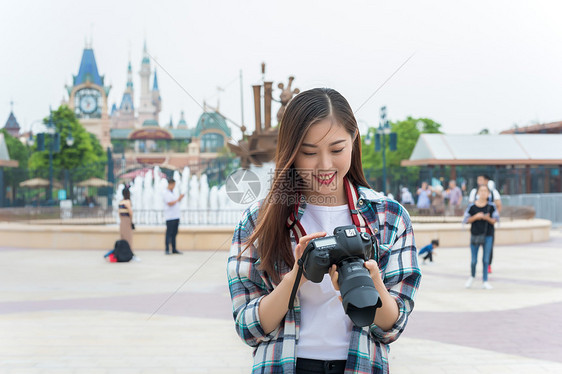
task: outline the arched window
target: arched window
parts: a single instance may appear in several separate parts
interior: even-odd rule
[[[215,133],[207,133],[202,135],[201,140],[201,152],[217,152],[224,147],[224,139],[222,135]]]

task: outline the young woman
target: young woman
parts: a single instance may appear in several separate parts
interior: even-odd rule
[[[430,187],[429,187],[427,182],[422,182],[422,183],[421,187],[415,192],[418,196],[417,207],[419,209],[429,209],[431,206],[431,201],[430,197],[432,192]]]
[[[313,89],[299,94],[288,104],[280,125],[276,155],[276,173],[266,200],[254,204],[246,210],[235,231],[227,268],[236,329],[241,338],[254,349],[253,373],[388,373],[388,344],[397,339],[404,329],[414,305],[414,296],[419,285],[421,274],[418,266],[411,222],[407,211],[398,202],[386,198],[370,189],[362,171],[360,138],[356,121],[348,102],[333,89]],[[365,262],[382,302],[371,325],[363,328],[355,326],[344,312],[338,291],[336,265],[332,267],[321,283],[312,283],[303,276],[298,284],[299,289],[292,310],[287,307],[299,268],[298,261],[310,240],[332,234],[335,227],[354,224],[359,231],[375,235],[380,247],[373,260]]]
[[[484,247],[482,259],[483,265],[483,289],[492,289],[492,287],[488,282],[488,269],[494,234],[494,225],[499,219],[498,212],[494,204],[488,200],[490,192],[486,184],[479,186],[477,191],[478,199],[471,205],[467,209],[464,216],[463,223],[471,223],[471,239],[470,243],[471,253],[471,276],[465,284],[466,288],[470,288],[472,286],[476,273],[477,257],[480,246]]]
[[[131,251],[133,248],[133,240],[132,242],[133,230],[132,226],[133,212],[132,207],[130,199],[130,190],[126,187],[122,191],[123,199],[119,203],[118,207],[118,211],[120,216],[120,235],[121,239],[126,240],[129,244]]]

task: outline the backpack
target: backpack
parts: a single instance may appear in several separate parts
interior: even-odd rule
[[[128,262],[132,259],[134,255],[130,247],[128,242],[125,240],[117,240],[114,247],[113,254],[117,261],[118,262]]]

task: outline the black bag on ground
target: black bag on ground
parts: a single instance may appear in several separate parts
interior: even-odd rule
[[[115,243],[114,249],[113,253],[118,262],[129,262],[133,257],[134,256],[129,244],[126,240],[117,240]]]

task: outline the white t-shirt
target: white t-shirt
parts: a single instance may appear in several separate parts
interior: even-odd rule
[[[343,360],[347,359],[353,323],[345,313],[337,291],[333,287],[329,274],[325,274],[322,282],[318,283],[307,281],[301,286],[298,293],[301,307],[301,320],[299,338],[297,346],[297,357],[321,360]],[[308,204],[300,221],[307,234],[325,231],[328,237],[332,235],[335,227],[353,224],[348,206],[320,206]]]
[[[181,214],[179,202],[171,206],[168,205],[168,203],[177,200],[179,197],[179,193],[176,191],[170,191],[167,187],[162,195],[164,203],[164,217],[165,221],[179,219]]]

